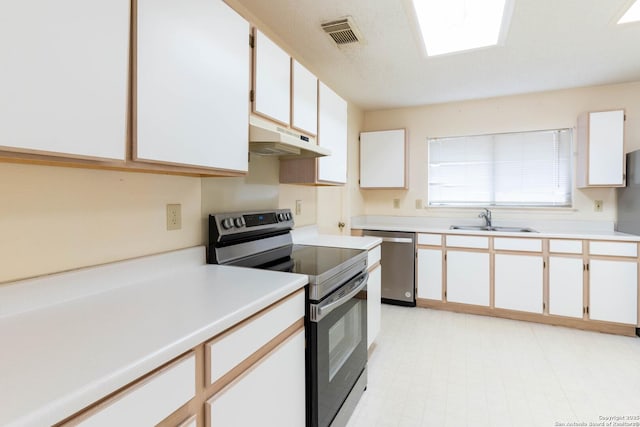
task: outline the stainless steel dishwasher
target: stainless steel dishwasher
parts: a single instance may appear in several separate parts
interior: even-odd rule
[[[416,306],[415,297],[415,233],[369,230],[364,230],[364,235],[382,238],[382,253],[381,257],[382,273],[382,302],[392,304],[408,306]]]

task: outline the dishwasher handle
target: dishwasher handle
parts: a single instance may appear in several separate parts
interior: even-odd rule
[[[413,243],[413,239],[411,238],[388,237],[381,237],[381,238],[383,242],[396,243]]]

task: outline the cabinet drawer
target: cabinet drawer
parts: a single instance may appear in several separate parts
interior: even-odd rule
[[[298,320],[304,317],[304,292],[299,292],[286,300],[248,320],[208,342],[205,347],[207,354],[206,360],[208,377],[206,379],[208,384],[212,384],[233,368],[238,365]]]
[[[439,234],[418,234],[418,244],[420,245],[424,245],[441,246],[442,242],[442,236]]]
[[[482,249],[489,249],[489,238],[480,236],[461,236],[447,235],[446,238],[446,245],[449,247],[475,248]]]
[[[107,403],[105,407],[100,407],[77,425],[84,426],[149,425],[155,425],[194,397],[196,388],[195,377],[195,357],[193,353],[185,358],[179,360],[139,383],[132,386],[113,398],[113,403]]]
[[[368,251],[368,268],[370,268],[380,261],[381,259],[381,246],[379,245],[374,248]]]
[[[557,240],[553,239],[549,241],[549,251],[552,253],[563,253],[582,254],[582,241],[578,240]]]
[[[632,257],[637,257],[637,243],[627,242],[613,242],[591,241],[589,244],[589,253],[592,255],[625,256]]]
[[[530,252],[542,252],[542,241],[539,239],[531,239],[509,238],[494,238],[494,249],[497,250],[525,251]]]

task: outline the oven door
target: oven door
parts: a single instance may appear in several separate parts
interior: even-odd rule
[[[363,272],[336,290],[321,302],[309,304],[309,341],[307,345],[309,369],[308,393],[309,425],[313,427],[328,427],[332,422],[363,372],[367,362],[367,312],[366,289],[368,273]]]

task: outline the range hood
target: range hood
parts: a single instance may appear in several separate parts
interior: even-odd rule
[[[300,134],[290,129],[275,124],[256,116],[250,115],[249,138],[249,151],[258,155],[273,156],[300,157],[318,157],[331,155],[331,151],[326,148],[318,146],[315,142],[315,138],[310,138]]]

